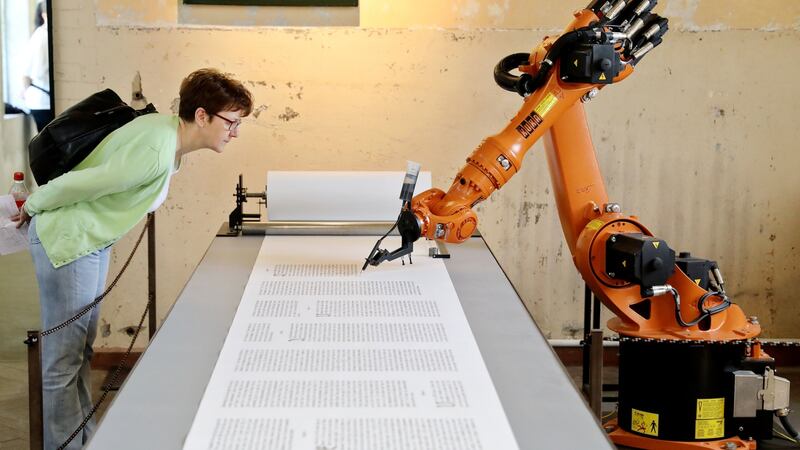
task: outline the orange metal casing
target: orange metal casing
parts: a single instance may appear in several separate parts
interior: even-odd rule
[[[650,450],[715,450],[724,449],[728,443],[734,444],[737,450],[756,450],[757,446],[757,442],[751,439],[747,440],[735,437],[707,441],[687,442],[679,441],[661,440],[639,435],[626,431],[618,426],[617,419],[612,419],[604,424],[604,428],[614,430],[609,432],[609,436],[615,444],[622,445],[634,448]]]
[[[502,187],[521,167],[524,156],[530,147],[557,121],[559,116],[596,85],[589,84],[562,83],[554,69],[545,85],[524,100],[524,105],[503,131],[484,140],[467,159],[467,164],[459,171],[447,193],[437,189],[432,189],[415,196],[412,202],[412,208],[415,212],[421,225],[421,235],[431,239],[437,238],[452,243],[464,242],[477,227],[477,217],[471,208]],[[584,10],[575,13],[574,21],[567,27],[567,32],[598,20],[592,11]],[[532,54],[531,63],[537,65],[546,53],[550,40],[546,39]],[[498,160],[502,156],[510,163],[506,169]],[[633,70],[629,68],[617,78],[623,78]],[[436,225],[441,227],[441,235],[436,234]],[[522,69],[530,70],[531,66],[526,66]]]
[[[546,135],[545,144],[553,188],[564,234],[577,268],[590,288],[616,316],[608,324],[611,329],[628,336],[650,338],[708,340],[730,340],[750,338],[760,334],[760,325],[748,322],[740,307],[735,305],[711,317],[710,325],[706,330],[696,326],[685,328],[678,324],[675,317],[675,303],[670,295],[645,300],[651,302],[651,315],[646,319],[630,307],[642,301],[639,288],[610,278],[605,273],[605,241],[612,233],[635,232],[652,235],[635,217],[603,211],[608,199],[591,140],[581,100],[592,89],[601,89],[603,85],[562,82],[556,64],[544,86],[526,98],[519,112],[501,132],[484,140],[467,159],[467,164],[459,171],[447,193],[435,188],[413,197],[412,208],[421,226],[421,235],[429,239],[439,239],[452,243],[459,243],[469,238],[477,226],[477,216],[472,208],[502,186],[520,170],[525,154],[538,139]],[[697,300],[706,292],[677,269],[668,282],[680,292],[682,317],[690,321],[698,316]],[[531,55],[531,65],[522,67],[523,71],[533,71],[544,57],[553,40],[547,37]],[[584,10],[575,13],[575,18],[566,30],[573,30],[598,20],[592,11]],[[620,81],[633,73],[632,65],[627,65],[614,82]],[[714,306],[718,299],[708,299],[708,307]]]
[[[647,338],[708,340],[733,340],[750,338],[760,334],[760,326],[749,322],[740,308],[733,304],[726,310],[712,316],[710,326],[704,330],[697,325],[686,328],[676,322],[674,302],[670,294],[649,299],[651,311],[649,318],[644,317],[630,307],[642,301],[639,287],[607,277],[605,267],[606,240],[614,233],[642,233],[649,236],[654,235],[633,216],[626,216],[620,213],[604,212],[603,208],[609,201],[600,173],[582,105],[578,102],[559,118],[546,137],[545,145],[550,173],[562,227],[576,266],[589,287],[616,316],[609,321],[608,327],[623,335]],[[697,301],[706,291],[698,286],[676,267],[668,283],[677,289],[682,298],[680,306],[682,317],[691,320],[698,316]],[[719,299],[708,300],[708,307],[714,306]]]

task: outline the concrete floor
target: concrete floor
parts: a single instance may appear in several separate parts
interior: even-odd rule
[[[20,361],[25,359],[25,347],[22,343],[26,336],[26,331],[30,329],[36,329],[40,328],[38,291],[33,264],[29,252],[21,252],[9,255],[0,256],[0,317],[0,361]]]
[[[27,379],[27,361],[11,361],[9,362],[0,362],[0,450],[29,450],[29,445]],[[100,396],[100,389],[108,373],[104,370],[93,370],[92,375],[93,398],[97,400]],[[113,399],[115,392],[111,392],[98,412],[98,417],[102,418],[108,406]]]

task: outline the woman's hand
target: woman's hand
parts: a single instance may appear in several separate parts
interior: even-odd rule
[[[19,213],[15,214],[9,218],[13,221],[18,221],[17,226],[17,228],[21,228],[24,224],[29,222],[31,220],[31,216],[26,212],[24,208],[21,208]]]

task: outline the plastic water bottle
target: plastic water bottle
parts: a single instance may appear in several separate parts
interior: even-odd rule
[[[15,200],[17,207],[21,209],[23,205],[29,196],[29,192],[26,186],[25,181],[25,177],[23,172],[15,172],[13,176],[14,181],[8,193],[13,196]]]

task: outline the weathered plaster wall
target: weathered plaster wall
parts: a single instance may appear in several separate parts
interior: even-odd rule
[[[255,190],[268,170],[396,170],[412,158],[434,172],[434,184],[446,187],[466,156],[484,136],[498,131],[519,108],[520,99],[495,87],[490,71],[501,56],[533,47],[546,32],[527,28],[558,29],[568,20],[572,2],[533,1],[542,13],[526,22],[494,24],[488,14],[478,22],[467,22],[442,9],[435,24],[426,22],[435,2],[408,2],[419,7],[416,20],[393,23],[399,12],[378,13],[390,2],[362,0],[362,28],[189,28],[178,26],[170,12],[152,19],[158,27],[97,26],[105,12],[91,0],[64,0],[57,3],[56,90],[60,109],[104,86],[128,93],[135,73],[141,73],[145,95],[164,112],[174,104],[181,77],[198,67],[213,66],[236,75],[253,89],[258,109],[223,155],[200,152],[190,156],[172,184],[169,198],[158,214],[159,264],[159,308],[162,317],[174,301],[232,206],[231,194],[239,172]],[[725,31],[674,31],[625,83],[607,88],[586,109],[611,197],[640,218],[676,248],[719,259],[735,299],[762,320],[770,336],[795,337],[800,308],[793,300],[791,287],[796,281],[800,218],[800,157],[793,117],[800,99],[793,82],[793,70],[752,61],[782,61],[800,45],[796,11],[763,2],[774,9],[767,16],[705,14],[730,3],[721,1],[663,1],[688,30],[719,28]],[[543,331],[550,337],[572,337],[581,325],[582,285],[563,243],[542,150],[538,144],[527,156],[525,169],[481,208],[481,230]],[[146,297],[144,251],[103,307],[100,346],[123,346],[127,340],[123,329],[136,323]],[[116,244],[111,274],[115,274],[133,244],[135,232]],[[453,2],[459,9],[475,3],[486,12],[493,2]],[[522,11],[517,0],[507,10]],[[431,28],[427,25],[470,29]]]
[[[320,8],[183,5],[182,0],[163,0],[143,2],[136,0],[95,0],[97,24],[109,26],[167,26],[175,24],[202,24],[247,26],[268,25],[296,26],[313,25],[360,25],[364,27],[403,28],[501,28],[562,30],[569,12],[586,6],[590,0],[457,0],[441,1],[419,0],[361,0],[358,8]],[[706,30],[747,29],[778,30],[790,28],[797,29],[800,25],[800,2],[781,0],[661,0],[655,11],[670,18],[672,28],[697,31]]]
[[[460,0],[440,1],[418,0],[366,0],[361,3],[361,26],[392,27],[499,28],[537,28],[562,30],[565,24],[565,14],[588,5],[590,0]],[[800,3],[786,0],[766,0],[755,2],[751,0],[660,0],[655,11],[670,18],[672,28],[685,30],[765,29],[797,28],[800,23]]]
[[[462,0],[440,1],[418,0],[365,0],[360,5],[362,26],[394,27],[494,28],[537,28],[562,30],[565,24],[565,14],[588,5],[589,0]],[[788,28],[797,28],[800,23],[800,3],[782,0],[766,0],[755,2],[751,0],[660,0],[655,11],[670,18],[672,28],[685,30],[762,29],[778,30]]]

